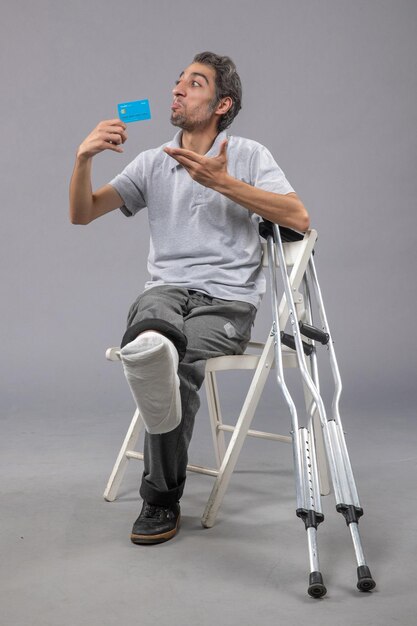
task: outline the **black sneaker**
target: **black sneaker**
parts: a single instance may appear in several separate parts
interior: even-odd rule
[[[133,526],[131,537],[131,541],[136,544],[154,544],[164,542],[175,536],[180,524],[180,508],[179,503],[166,507],[150,504],[144,501],[142,509],[140,514]]]

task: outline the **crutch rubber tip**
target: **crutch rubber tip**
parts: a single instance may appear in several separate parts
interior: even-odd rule
[[[327,590],[323,583],[322,573],[315,571],[310,573],[309,578],[309,582],[308,593],[311,597],[316,598],[320,598],[324,596],[327,592]]]
[[[359,566],[357,569],[358,579],[357,588],[361,591],[368,592],[375,588],[376,584],[371,575],[370,570],[368,566]]]

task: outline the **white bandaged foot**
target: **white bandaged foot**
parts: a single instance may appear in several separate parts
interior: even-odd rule
[[[178,368],[178,353],[173,343],[163,335],[154,331],[147,331],[142,333],[134,340],[123,347],[120,353],[125,375],[138,408],[142,416],[147,431],[152,434],[160,434],[173,430],[181,422],[181,401],[179,388],[180,384],[177,372]]]

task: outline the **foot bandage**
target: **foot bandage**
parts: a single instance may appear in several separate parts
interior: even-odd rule
[[[121,350],[121,358],[125,375],[138,408],[142,416],[147,431],[152,434],[160,434],[173,430],[181,422],[181,401],[179,387],[180,383],[177,372],[179,359],[177,350],[172,342],[162,334],[152,331],[147,331],[142,333],[134,340],[124,346]]]

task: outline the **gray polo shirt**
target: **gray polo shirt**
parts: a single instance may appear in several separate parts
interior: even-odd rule
[[[110,182],[122,197],[124,204],[121,209],[126,216],[132,216],[147,206],[150,231],[150,248],[148,260],[150,279],[145,285],[145,289],[164,284],[174,285],[203,292],[217,298],[249,302],[257,308],[265,289],[265,280],[261,265],[261,249],[258,231],[259,216],[215,191],[194,181],[183,167],[163,151],[164,146],[180,147],[181,130],[172,141],[157,148],[142,152],[117,176]],[[280,194],[286,194],[294,191],[269,151],[259,143],[241,137],[229,136],[227,150],[227,167],[230,175],[256,187]],[[224,130],[216,138],[206,157],[218,155],[221,142],[228,137]]]

